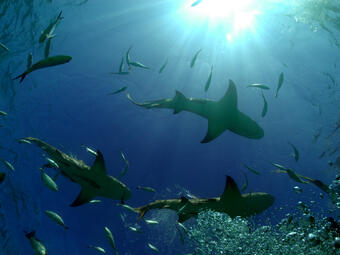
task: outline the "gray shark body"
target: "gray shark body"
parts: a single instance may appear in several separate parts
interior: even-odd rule
[[[70,206],[78,206],[89,202],[97,196],[124,201],[131,197],[131,193],[128,187],[118,180],[111,176],[107,175],[104,159],[102,153],[98,150],[95,161],[91,168],[82,161],[74,158],[61,151],[41,140],[36,138],[29,137],[25,139],[34,143],[46,152],[49,156],[59,167],[61,174],[65,176],[72,181],[81,185],[82,189],[75,201]]]
[[[188,199],[184,197],[178,199],[158,200],[141,207],[135,208],[135,211],[139,213],[139,220],[151,209],[168,209],[176,211],[178,215],[178,221],[183,222],[192,217],[197,216],[200,211],[207,210],[213,210],[219,212],[226,213],[231,217],[241,216],[242,217],[249,217],[261,213],[272,205],[274,201],[274,197],[270,194],[261,192],[241,194],[234,180],[230,176],[226,176],[226,182],[225,189],[221,197],[211,198],[198,198]]]
[[[202,143],[210,142],[223,133],[227,129],[239,135],[253,139],[261,139],[264,135],[264,131],[257,123],[248,116],[238,110],[237,103],[237,92],[236,87],[233,81],[229,79],[229,88],[223,97],[218,101],[204,99],[186,98],[181,92],[177,91],[174,98],[164,99],[153,101],[152,102],[138,103],[131,98],[129,94],[127,95],[130,101],[139,106],[150,109],[151,108],[165,108],[174,109],[174,115],[182,111],[188,111],[199,115],[204,118],[208,119],[208,131],[205,137],[201,142]]]

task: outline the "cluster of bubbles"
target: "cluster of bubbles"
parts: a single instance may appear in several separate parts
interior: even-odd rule
[[[290,15],[295,21],[299,23],[303,23],[309,25],[312,31],[316,32],[320,30],[326,32],[329,36],[329,38],[335,46],[340,47],[340,44],[337,39],[333,31],[340,30],[340,0],[301,0],[293,2],[293,10]]]
[[[330,197],[332,201],[332,202],[336,207],[336,208],[340,209],[340,175],[337,175],[336,177],[329,186],[330,193]]]
[[[299,217],[288,214],[279,224],[270,226],[264,226],[256,228],[247,220],[237,217],[233,219],[226,214],[210,211],[203,211],[198,215],[197,224],[191,227],[188,233],[188,237],[192,241],[195,252],[193,254],[216,255],[244,255],[248,254],[265,255],[274,255],[285,254],[296,255],[300,254],[309,255],[322,255],[339,254],[340,242],[340,227],[336,221],[332,218],[324,218],[316,221],[305,206],[303,215]]]

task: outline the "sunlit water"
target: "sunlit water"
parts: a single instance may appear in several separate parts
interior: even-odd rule
[[[289,254],[339,254],[338,207],[339,183],[334,180],[340,169],[340,126],[339,59],[340,2],[336,0],[309,0],[293,1],[265,0],[229,1],[215,0],[189,1],[151,0],[81,1],[4,1],[0,1],[0,42],[6,47],[0,47],[0,110],[7,112],[7,116],[1,116],[0,172],[6,172],[6,178],[0,185],[0,254],[35,254],[24,232],[36,231],[37,238],[43,242],[50,254],[94,254],[99,252],[87,247],[91,245],[103,247],[109,255],[114,252],[105,238],[104,225],[113,231],[118,254],[154,254],[148,243],[158,248],[161,254]],[[188,232],[178,227],[176,213],[166,210],[152,210],[144,217],[159,221],[159,225],[148,225],[143,221],[137,222],[137,215],[116,205],[120,202],[101,198],[102,202],[84,205],[76,208],[68,207],[79,193],[80,187],[63,176],[57,176],[58,192],[53,192],[42,183],[39,168],[46,163],[41,150],[31,145],[18,143],[18,139],[29,136],[37,137],[91,165],[95,158],[85,150],[84,146],[100,149],[104,156],[108,174],[118,178],[126,166],[121,157],[122,150],[129,162],[128,172],[121,179],[132,190],[132,198],[127,203],[133,206],[140,206],[157,199],[178,198],[182,196],[217,197],[223,193],[225,175],[231,175],[241,189],[247,176],[249,186],[244,192],[268,192],[275,197],[275,204],[262,214],[250,219],[230,219],[228,215],[203,211],[199,216],[184,223]],[[173,116],[172,111],[164,109],[146,110],[132,104],[125,96],[127,90],[138,102],[174,97],[176,89],[188,97],[218,100],[225,94],[229,78],[237,85],[239,110],[247,114],[264,129],[265,136],[259,140],[251,140],[226,131],[209,144],[199,144],[206,134],[207,120],[186,111]],[[51,43],[50,56],[68,55],[73,57],[69,63],[32,72],[21,82],[12,79],[26,71],[28,54],[32,53],[34,63],[44,58],[46,43],[38,44],[40,33],[55,19],[61,10],[63,18],[56,27]],[[270,163],[277,163],[292,169],[297,173],[332,185],[329,195],[315,185],[297,183],[284,174],[272,172],[276,168]],[[122,58],[130,47],[131,59],[145,64],[149,69],[124,66],[125,75],[110,74],[117,72]],[[65,230],[45,215],[46,209],[58,212],[70,229]],[[255,83],[264,84],[270,88],[261,94],[259,89],[246,87]],[[139,185],[153,187],[156,194],[135,189]],[[300,155],[297,163],[292,155],[293,149],[288,142],[296,146]],[[275,98],[280,73],[284,73],[284,82]],[[260,176],[254,174],[242,165],[246,164],[261,172]],[[212,76],[208,92],[203,91],[212,69]],[[127,87],[126,91],[114,95],[107,95],[123,87]],[[262,117],[265,96],[268,107],[266,115]],[[9,161],[15,168],[13,173],[4,162]],[[57,173],[52,169],[46,169],[52,178]],[[197,57],[192,69],[190,65],[196,53]],[[135,232],[128,227],[135,227],[143,233]],[[160,68],[166,63],[161,74]]]

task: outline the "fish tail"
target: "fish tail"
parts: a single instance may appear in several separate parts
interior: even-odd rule
[[[28,74],[24,72],[24,73],[18,76],[13,79],[14,80],[21,78],[20,81],[21,84],[22,82],[26,76]]]
[[[65,17],[60,16],[62,15],[62,11],[60,11],[59,16],[58,14],[57,20],[60,20],[64,18]]]
[[[24,231],[26,237],[29,239],[35,236],[35,231],[28,232]]]

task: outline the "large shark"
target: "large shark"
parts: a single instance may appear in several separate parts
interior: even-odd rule
[[[233,218],[237,216],[247,217],[261,213],[272,205],[274,201],[274,197],[267,193],[260,192],[241,194],[235,182],[230,176],[226,176],[226,182],[224,191],[221,197],[211,198],[198,198],[188,199],[184,197],[177,199],[157,200],[148,204],[134,209],[139,215],[139,221],[150,209],[168,209],[176,211],[178,215],[178,221],[183,222],[192,217],[197,216],[200,211],[205,210],[214,210],[214,211],[226,213]]]
[[[253,139],[261,139],[264,135],[264,131],[257,123],[248,116],[238,110],[237,103],[237,92],[236,87],[233,81],[229,79],[229,88],[223,97],[218,101],[204,99],[186,98],[181,92],[177,91],[175,97],[173,98],[157,100],[151,102],[139,103],[133,100],[129,94],[126,95],[130,101],[137,105],[148,109],[153,108],[165,108],[174,109],[174,115],[182,111],[186,111],[194,113],[208,119],[208,131],[205,137],[200,143],[206,143],[211,141],[223,133],[227,129],[239,135]]]
[[[72,181],[81,185],[82,189],[79,195],[71,205],[73,207],[87,203],[97,196],[105,197],[116,200],[120,200],[123,202],[131,197],[131,193],[128,187],[118,180],[111,176],[107,175],[104,159],[102,154],[98,149],[95,161],[91,168],[83,162],[72,157],[39,139],[31,137],[28,137],[24,139],[34,143],[44,150],[54,162],[58,165],[62,175],[64,175]]]

